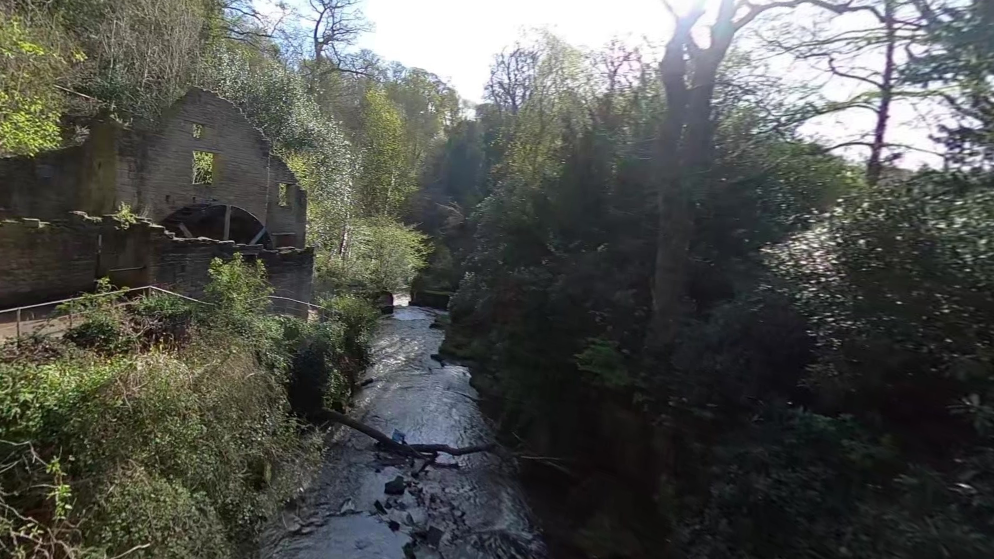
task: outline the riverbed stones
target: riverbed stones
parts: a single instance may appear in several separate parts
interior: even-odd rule
[[[434,526],[430,526],[426,535],[426,540],[428,544],[432,546],[437,548],[441,540],[444,535],[444,531]]]
[[[387,495],[403,495],[406,488],[406,484],[404,478],[398,475],[395,479],[385,484],[384,491]]]

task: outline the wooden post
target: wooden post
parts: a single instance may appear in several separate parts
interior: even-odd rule
[[[257,243],[263,236],[266,232],[266,228],[264,227],[263,227],[248,244],[253,245]]]
[[[230,227],[231,211],[232,205],[226,205],[225,208],[224,227],[223,236],[222,240],[226,241],[229,240]]]
[[[21,333],[20,323],[21,321],[21,309],[16,310],[16,340],[19,340]]]

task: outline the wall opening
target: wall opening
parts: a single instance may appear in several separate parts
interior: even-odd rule
[[[227,231],[227,238],[239,244],[249,244],[253,241],[271,249],[273,245],[272,236],[267,232],[264,225],[254,215],[239,207],[219,204],[194,204],[177,210],[160,223],[165,227],[179,236],[190,238],[205,237],[219,240],[223,240]]]
[[[194,123],[192,125],[192,136],[196,139],[202,139],[203,135],[204,128],[202,124]]]
[[[281,207],[289,207],[289,190],[291,185],[287,183],[278,183],[278,205]]]
[[[213,184],[215,176],[215,160],[216,154],[209,152],[197,151],[193,151],[192,168],[192,183],[208,185]]]

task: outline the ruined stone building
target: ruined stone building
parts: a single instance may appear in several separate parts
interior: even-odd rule
[[[287,165],[271,152],[271,144],[234,105],[212,93],[193,88],[164,114],[156,131],[131,130],[108,118],[92,124],[85,143],[29,158],[0,159],[0,308],[35,303],[91,290],[96,278],[109,277],[115,284],[133,286],[153,284],[197,296],[207,282],[207,266],[214,257],[229,257],[236,252],[263,261],[278,295],[306,301],[310,298],[313,250],[306,247],[306,195]],[[111,216],[125,207],[140,220],[130,226]]]

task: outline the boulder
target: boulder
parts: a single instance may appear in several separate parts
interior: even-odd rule
[[[398,475],[395,479],[385,484],[384,492],[388,495],[403,495],[406,488],[406,484],[404,478]]]
[[[452,293],[444,291],[420,290],[412,290],[410,305],[433,308],[441,310],[447,310]]]
[[[388,291],[382,291],[377,294],[375,301],[375,304],[380,310],[382,314],[392,314],[394,309],[394,298],[392,293]]]

